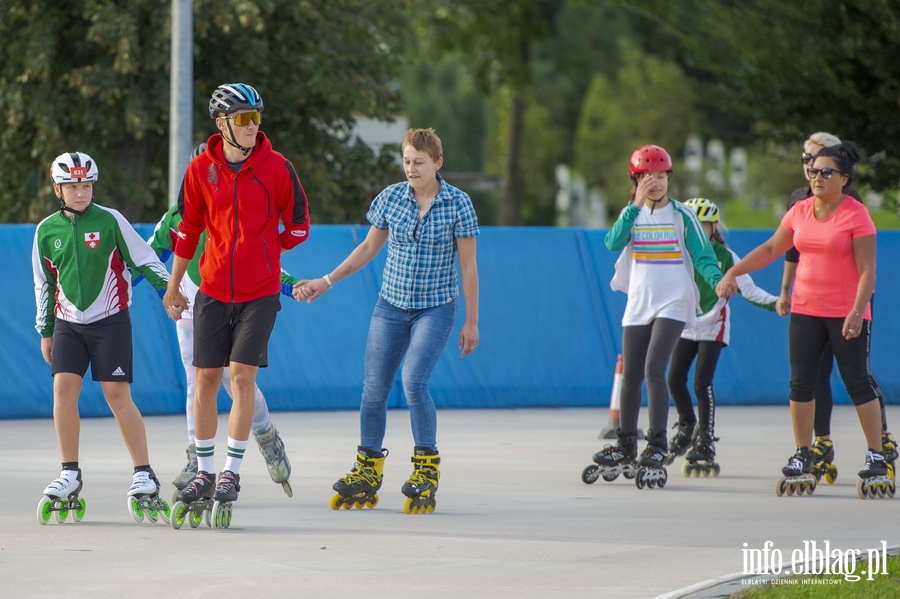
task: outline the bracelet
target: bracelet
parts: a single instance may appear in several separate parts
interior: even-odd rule
[[[321,278],[325,281],[329,288],[332,288],[334,284],[333,283],[328,273]]]
[[[857,314],[857,316],[861,317],[862,319],[862,314],[857,309],[853,308],[852,310]]]

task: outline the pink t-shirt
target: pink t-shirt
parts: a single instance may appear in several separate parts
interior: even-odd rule
[[[860,277],[854,257],[852,239],[876,234],[876,229],[867,208],[848,195],[835,212],[825,220],[819,221],[814,216],[814,197],[799,201],[786,213],[781,222],[782,227],[793,233],[793,245],[801,253],[792,293],[791,311],[800,314],[833,318],[843,318],[853,309]],[[871,320],[870,306],[867,302],[863,317]]]

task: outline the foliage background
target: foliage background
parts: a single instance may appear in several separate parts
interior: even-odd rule
[[[484,224],[554,225],[557,164],[567,164],[604,195],[611,215],[627,201],[626,162],[634,148],[649,142],[665,146],[676,160],[675,192],[696,191],[719,202],[726,214],[748,215],[748,222],[777,218],[791,190],[802,183],[797,156],[807,134],[823,129],[859,143],[865,155],[857,184],[865,192],[884,199],[886,227],[895,224],[900,173],[900,60],[900,4],[886,0],[785,2],[766,0],[725,3],[714,0],[589,1],[585,0],[436,0],[426,3],[403,0],[237,0],[228,3],[194,0],[194,142],[201,142],[212,132],[205,101],[216,84],[243,80],[259,88],[267,104],[262,128],[296,167],[309,194],[315,223],[359,222],[374,192],[401,178],[396,145],[374,150],[353,136],[356,118],[392,119],[403,114],[412,126],[435,127],[444,142],[446,172],[475,172],[503,179],[502,188],[472,194]],[[167,191],[170,3],[132,0],[124,6],[110,0],[34,1],[0,0],[0,153],[0,222],[35,222],[57,207],[47,179],[48,162],[60,152],[78,148],[95,156],[102,170],[97,200],[119,208],[131,220],[153,222],[165,208]],[[685,170],[684,143],[690,134],[749,152],[748,178],[745,190],[716,185]]]

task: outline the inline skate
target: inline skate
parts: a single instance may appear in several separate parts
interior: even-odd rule
[[[379,452],[359,446],[356,459],[352,469],[348,474],[334,483],[333,488],[337,493],[330,501],[330,506],[333,510],[355,508],[359,509],[363,507],[374,508],[378,503],[379,498],[377,493],[382,485],[384,462],[389,452],[385,447]]]
[[[834,456],[834,450],[832,440],[817,436],[811,450],[813,461],[811,473],[815,476],[817,481],[820,481],[823,476],[828,484],[832,484],[836,481],[838,473],[837,467],[833,464]]]
[[[133,483],[127,492],[127,503],[129,511],[136,522],[141,524],[146,516],[147,521],[155,524],[161,516],[165,523],[169,523],[171,511],[168,503],[159,496],[160,486],[159,482],[152,471],[138,471],[133,474]]]
[[[866,462],[858,474],[860,478],[857,484],[858,496],[862,499],[891,497],[895,496],[895,482],[888,474],[889,465],[883,453],[869,449],[866,454]]]
[[[214,507],[218,502],[213,498],[216,491],[216,478],[214,474],[203,471],[199,471],[178,495],[178,499],[172,507],[171,524],[173,528],[180,529],[187,520],[191,528],[197,528],[204,520],[210,528],[221,528],[221,506],[217,514],[218,518],[212,521],[211,516]]]
[[[196,475],[198,470],[198,466],[195,443],[191,442],[185,450],[187,457],[187,463],[181,472],[173,479],[173,484],[176,488],[172,495],[171,502],[174,505],[178,500],[179,494]]]
[[[682,467],[682,474],[686,477],[694,476],[697,477],[702,476],[706,477],[710,476],[717,477],[720,472],[720,467],[715,458],[715,442],[719,440],[709,432],[701,429],[693,446],[686,454],[686,461]]]
[[[57,522],[63,524],[71,511],[73,522],[80,522],[84,516],[86,509],[86,501],[79,496],[83,487],[83,483],[80,469],[77,470],[62,470],[59,477],[47,486],[37,508],[37,520],[42,525],[47,524],[54,515]]]
[[[433,512],[436,506],[436,496],[440,474],[439,466],[441,461],[438,452],[426,447],[416,446],[412,455],[413,471],[409,478],[402,487],[402,492],[407,498],[404,504],[404,511],[408,514],[421,514]]]
[[[280,484],[288,497],[292,497],[293,493],[289,478],[291,474],[291,467],[290,462],[285,452],[284,444],[275,426],[273,424],[269,430],[260,434],[254,434],[258,447],[264,458],[271,478],[276,484]]]
[[[696,420],[689,420],[683,417],[682,417],[672,427],[678,429],[669,442],[669,450],[666,465],[672,464],[676,458],[682,456],[690,447],[694,439],[694,432],[696,425]]]
[[[811,473],[813,458],[810,447],[798,447],[786,466],[782,468],[783,475],[776,483],[776,496],[790,495],[801,495],[805,493],[810,495],[816,490],[817,478]]]
[[[593,457],[594,464],[587,466],[582,473],[582,480],[587,484],[593,484],[599,477],[608,482],[614,481],[621,474],[628,479],[634,479],[637,470],[634,463],[637,453],[637,432],[623,433],[620,428],[616,430],[617,444],[613,445],[608,444],[601,451],[596,453]]]
[[[667,472],[665,466],[669,454],[667,449],[666,430],[648,429],[646,438],[649,443],[638,459],[638,467],[635,479],[635,484],[638,489],[643,489],[645,485],[649,490],[655,487],[664,488],[667,481]]]
[[[890,432],[886,431],[882,433],[882,452],[888,465],[888,475],[892,480],[896,480],[895,475],[895,465],[898,455],[897,444]]]

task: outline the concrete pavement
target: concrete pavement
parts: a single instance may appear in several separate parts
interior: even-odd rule
[[[645,598],[683,596],[700,582],[742,576],[748,557],[781,556],[783,568],[790,568],[792,554],[812,546],[844,552],[900,543],[896,520],[899,499],[859,500],[854,489],[866,446],[852,406],[835,408],[833,429],[839,474],[836,485],[821,484],[812,497],[775,497],[775,482],[793,447],[787,407],[747,407],[718,409],[719,461],[723,470],[718,478],[682,478],[679,461],[670,468],[666,489],[637,490],[631,480],[583,484],[580,473],[604,442],[596,437],[607,422],[607,409],[446,410],[439,412],[439,440],[443,462],[437,510],[429,515],[405,515],[399,489],[410,472],[411,437],[406,411],[390,411],[385,445],[391,450],[378,506],[371,510],[330,510],[331,484],[352,466],[358,431],[358,415],[355,411],[274,413],[273,418],[282,433],[293,467],[294,498],[288,498],[269,478],[262,459],[251,443],[242,472],[242,492],[229,530],[195,529],[135,523],[126,509],[125,492],[131,481],[129,460],[113,418],[83,420],[81,454],[87,511],[83,522],[39,525],[34,514],[43,489],[60,471],[51,420],[0,420],[0,596],[21,598],[216,597],[442,597],[452,598],[575,597]],[[152,462],[169,498],[172,478],[182,467],[186,437],[183,416],[146,418]],[[217,468],[223,465],[225,424],[220,426]],[[900,422],[900,408],[890,406],[889,421]]]

